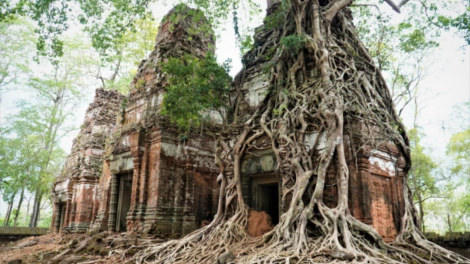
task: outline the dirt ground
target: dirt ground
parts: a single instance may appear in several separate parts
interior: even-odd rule
[[[18,259],[22,259],[23,263],[33,263],[34,256],[46,251],[60,250],[63,246],[56,243],[58,238],[61,238],[57,235],[53,235],[50,234],[37,237],[31,237],[25,238],[9,244],[0,248],[0,263],[7,263],[12,260]],[[17,249],[14,248],[15,246],[28,241],[37,241],[37,244],[29,247],[25,247]]]
[[[14,260],[22,260],[13,263],[61,263],[65,264],[82,263],[114,263],[118,262],[117,257],[108,258],[97,253],[91,253],[86,251],[79,254],[74,254],[73,252],[69,252],[59,259],[54,261],[52,258],[74,247],[70,245],[70,241],[82,241],[85,236],[78,234],[63,235],[55,234],[48,234],[42,236],[25,238],[9,244],[5,246],[0,247],[0,264],[6,264]]]

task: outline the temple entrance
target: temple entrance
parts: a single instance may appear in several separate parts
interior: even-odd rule
[[[279,198],[280,194],[279,189],[279,183],[276,175],[272,174],[271,175],[259,176],[252,176],[252,195],[251,207],[255,210],[260,212],[264,211],[271,216],[273,225],[277,225],[279,221]]]
[[[66,210],[66,204],[64,203],[60,203],[59,206],[59,211],[60,215],[59,222],[60,220],[59,225],[59,232],[61,231],[64,226]]]
[[[118,182],[118,192],[119,190],[118,197],[117,209],[116,220],[116,231],[119,232],[127,231],[127,219],[126,221],[127,214],[130,208],[131,201],[132,187],[132,174],[124,174],[117,174]]]
[[[214,178],[207,177],[207,176],[197,173],[193,176],[195,181],[194,190],[194,204],[195,224],[197,228],[207,225],[211,223],[215,214],[217,213],[216,210],[217,206],[213,206],[215,200],[217,203],[217,196],[213,195],[216,194],[218,190],[217,184]]]

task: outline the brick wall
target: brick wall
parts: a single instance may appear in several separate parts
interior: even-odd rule
[[[115,127],[117,117],[123,96],[117,92],[103,89],[96,89],[95,94],[95,98],[86,111],[85,118],[80,131],[73,143],[71,154],[67,157],[65,165],[62,170],[60,177],[56,180],[51,194],[54,203],[53,220],[51,226],[54,232],[59,232],[61,219],[63,219],[62,230],[69,232],[84,232],[89,228],[90,224],[94,218],[94,213],[98,205],[98,182],[102,173],[102,169],[103,155],[107,136],[112,133]],[[61,216],[61,212],[65,212],[65,216]],[[64,211],[62,206],[65,206]]]

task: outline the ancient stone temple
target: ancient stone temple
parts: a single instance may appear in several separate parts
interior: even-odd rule
[[[196,229],[204,222],[210,221],[216,212],[218,190],[216,180],[218,169],[215,164],[215,141],[213,137],[198,133],[181,137],[176,128],[160,115],[160,111],[166,84],[165,78],[160,69],[160,64],[167,58],[191,54],[203,59],[208,52],[213,52],[215,47],[214,36],[206,32],[194,33],[204,20],[193,21],[192,16],[176,17],[177,23],[170,23],[169,17],[175,13],[173,9],[162,21],[156,40],[155,50],[140,64],[138,72],[131,85],[131,93],[123,100],[116,92],[97,90],[97,98],[90,106],[85,119],[85,125],[75,143],[61,177],[56,183],[52,194],[54,198],[54,231],[84,232],[90,228],[95,231],[105,230],[123,232],[159,233],[165,236],[180,236]],[[97,102],[109,103],[113,118],[106,119],[107,133],[96,133],[103,114],[96,106]],[[88,141],[93,141],[93,146],[84,146],[83,133],[89,133]],[[221,116],[211,115],[214,119],[212,123],[216,128]],[[88,167],[92,163],[93,169],[91,173]],[[81,179],[77,175],[84,175]]]
[[[214,36],[208,32],[192,34],[205,19],[194,21],[190,15],[170,20],[169,16],[178,16],[173,9],[162,21],[156,41],[155,50],[140,64],[138,72],[131,85],[131,93],[123,100],[121,113],[116,106],[112,108],[118,118],[115,129],[109,129],[106,148],[103,143],[100,148],[84,148],[75,146],[65,168],[73,167],[75,171],[64,170],[64,177],[55,184],[53,195],[55,204],[54,230],[84,231],[89,228],[93,231],[128,232],[148,233],[177,237],[199,228],[203,223],[211,220],[217,211],[218,185],[216,180],[219,170],[215,163],[216,141],[207,131],[197,132],[182,137],[174,126],[160,114],[167,77],[161,72],[161,64],[168,58],[191,54],[201,58],[214,50]],[[367,135],[381,135],[379,130],[365,126],[361,121],[349,120],[344,135],[350,175],[349,208],[354,217],[374,227],[386,241],[393,241],[400,229],[400,220],[404,212],[404,198],[403,189],[405,161],[402,152],[395,144],[385,140],[379,144],[369,144]],[[288,205],[282,203],[280,174],[289,169],[289,164],[277,159],[272,150],[269,138],[262,137],[255,140],[252,144],[257,150],[245,155],[241,164],[243,194],[244,200],[252,209],[267,212],[275,225]],[[240,111],[252,111],[264,100],[268,85],[267,76],[262,72],[266,62],[264,57],[245,57],[245,69],[236,77],[236,82],[241,84],[242,99],[240,103]],[[305,144],[315,158],[319,156],[326,143],[326,133],[312,128],[305,137]],[[337,202],[336,174],[334,166],[330,166],[330,172],[326,182],[327,206],[334,207]],[[82,157],[94,157],[102,163],[95,166],[92,177],[84,165],[85,159],[76,158],[78,151]],[[121,99],[116,93],[108,92],[109,103],[118,105]],[[263,31],[261,27],[254,36],[255,46],[259,46],[263,40]],[[219,118],[214,117],[209,127],[213,132],[220,131]],[[92,125],[92,119],[100,117],[87,114],[85,124]],[[272,1],[268,1],[268,11],[274,9]],[[114,123],[108,122],[109,128],[113,127]],[[234,130],[234,139],[238,135]]]
[[[61,230],[80,232],[87,231],[94,217],[93,213],[99,204],[98,195],[98,183],[102,173],[102,168],[104,148],[108,137],[114,131],[117,117],[122,102],[123,96],[115,91],[101,89],[97,89],[94,100],[90,105],[86,112],[85,119],[78,136],[73,143],[71,154],[67,158],[60,176],[55,183],[52,192],[52,199],[54,207],[53,215],[52,228],[55,233]]]
[[[155,48],[147,60],[141,63],[137,75],[131,84],[131,88],[117,133],[112,139],[114,143],[108,148],[99,185],[99,205],[94,213],[96,217],[93,221],[93,230],[100,230],[157,233],[164,235],[180,236],[198,228],[204,220],[210,220],[215,213],[217,201],[217,190],[216,177],[219,171],[215,165],[215,142],[213,138],[202,134],[190,135],[186,138],[180,136],[176,128],[167,122],[160,114],[161,105],[166,84],[165,78],[160,69],[160,65],[167,57],[178,57],[188,53],[201,58],[208,52],[214,52],[214,38],[212,34],[203,33],[190,35],[189,31],[199,27],[205,20],[193,21],[191,15],[181,19],[176,23],[170,23],[169,18],[175,11],[171,11],[160,25]]]
[[[352,215],[359,220],[374,227],[385,240],[389,242],[394,240],[400,230],[401,220],[405,210],[403,188],[406,162],[403,153],[396,144],[386,139],[381,138],[381,131],[376,127],[367,127],[361,120],[347,120],[344,133],[345,149],[350,176],[349,181],[349,208]],[[265,136],[255,140],[252,144],[257,151],[253,151],[244,157],[242,163],[242,184],[244,201],[252,208],[258,211],[265,211],[272,217],[274,225],[278,220],[280,215],[288,209],[289,203],[281,204],[282,199],[280,173],[290,173],[290,162],[277,161],[271,146],[271,141],[269,137]],[[257,52],[252,52],[244,56],[245,67],[236,77],[235,83],[240,83],[243,99],[241,103],[246,111],[251,112],[265,99],[268,89],[269,82],[264,70],[267,62],[265,56],[256,56]],[[305,138],[305,145],[311,155],[318,161],[326,142],[326,133],[313,128],[307,131]],[[326,182],[324,203],[333,209],[337,204],[336,166],[330,166]],[[262,26],[255,30],[254,41],[254,47],[263,47],[267,30]],[[279,1],[268,1],[268,15],[274,10]],[[381,144],[370,142],[371,137]]]

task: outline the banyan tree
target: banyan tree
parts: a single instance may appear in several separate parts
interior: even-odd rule
[[[220,188],[217,213],[211,223],[182,238],[147,247],[136,254],[135,260],[140,263],[214,263],[222,255],[234,255],[233,263],[336,263],[340,262],[361,263],[469,263],[464,258],[426,240],[419,230],[419,223],[406,179],[411,164],[409,142],[404,126],[397,115],[385,80],[358,35],[352,21],[352,14],[348,7],[354,0],[286,0],[282,1],[268,1],[268,15],[263,26],[256,30],[253,48],[243,56],[244,68],[236,77],[231,94],[233,100],[232,123],[219,133],[216,160],[220,173],[217,179]],[[279,219],[273,229],[261,236],[255,237],[246,232],[250,214],[254,209],[249,200],[250,188],[245,186],[250,177],[246,163],[254,157],[260,159],[270,155],[273,174],[279,182],[279,197],[267,197],[279,201]],[[388,4],[397,11],[399,6],[388,0]]]

